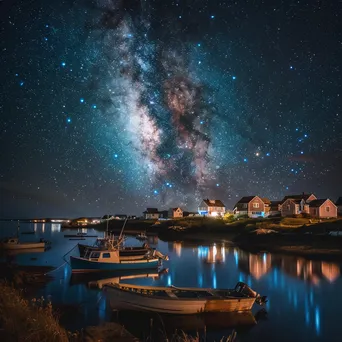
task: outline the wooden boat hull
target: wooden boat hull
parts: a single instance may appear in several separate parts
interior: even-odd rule
[[[159,261],[160,260],[156,258],[152,259],[139,259],[123,261],[121,259],[120,262],[100,262],[92,260],[70,256],[70,260],[72,271],[73,273],[96,272],[104,271],[127,270],[149,269],[158,267]]]
[[[178,298],[175,300],[168,298],[153,298],[153,296],[144,296],[134,292],[122,291],[118,288],[114,286],[110,286],[104,285],[104,291],[111,308],[115,310],[131,310],[155,312],[159,313],[178,314],[186,315],[207,312],[242,312],[251,310],[253,305],[255,302],[255,298],[239,297],[235,297],[220,299],[214,298],[216,299],[186,299]]]
[[[9,244],[5,243],[0,243],[0,248],[4,249],[5,250],[16,250],[31,249],[35,249],[40,248],[44,249],[45,247],[45,242],[32,243],[28,243]]]

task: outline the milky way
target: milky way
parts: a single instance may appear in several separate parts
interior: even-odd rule
[[[333,5],[314,4],[310,9],[304,4],[284,4],[275,7],[260,3],[246,4],[200,0],[186,1],[86,0],[76,4],[53,0],[48,7],[44,2],[31,4],[21,0],[10,4],[2,10],[1,35],[2,67],[1,109],[4,127],[0,135],[1,149],[0,183],[3,217],[12,213],[64,215],[101,214],[105,212],[133,212],[138,214],[147,206],[155,206],[161,209],[179,205],[194,211],[201,198],[213,197],[221,200],[230,208],[240,196],[255,194],[275,200],[290,192],[315,192],[317,196],[334,198],[341,195],[341,146],[340,53],[341,35],[337,29],[338,19]]]

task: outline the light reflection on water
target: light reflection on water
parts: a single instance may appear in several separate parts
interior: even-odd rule
[[[333,262],[309,260],[299,257],[266,253],[252,254],[218,242],[211,245],[198,246],[190,243],[174,242],[163,242],[154,237],[148,240],[151,246],[170,256],[170,261],[163,264],[170,269],[168,273],[147,278],[143,275],[136,278],[123,280],[129,283],[158,286],[165,285],[210,287],[217,288],[234,287],[237,281],[245,282],[262,295],[267,295],[269,299],[267,306],[268,320],[259,322],[254,328],[238,337],[240,341],[253,341],[256,336],[264,341],[310,341],[339,340],[339,309],[342,304],[342,296],[337,295],[342,291],[342,282],[339,263]],[[70,327],[79,329],[86,324],[95,324],[109,319],[106,303],[98,290],[89,289],[86,282],[71,283],[71,270],[67,264],[51,274],[55,277],[39,294],[51,297],[53,302],[59,304],[77,305],[78,308],[72,319],[65,323]],[[73,248],[77,242],[63,237],[67,231],[61,231],[60,224],[36,223],[34,224],[21,224],[21,231],[36,231],[35,235],[19,235],[23,241],[32,241],[41,237],[52,241],[52,249],[44,253],[19,254],[13,257],[19,264],[40,265],[51,265],[57,267],[63,264],[62,256]],[[1,222],[0,237],[9,236],[16,232],[16,223]],[[138,246],[142,243],[133,238],[128,238],[126,244]],[[104,233],[89,229],[88,234],[102,236]],[[91,244],[96,240],[89,238],[81,242]],[[215,335],[214,339],[218,340],[223,336]],[[78,255],[75,248],[70,254]],[[225,333],[221,330],[218,334]]]

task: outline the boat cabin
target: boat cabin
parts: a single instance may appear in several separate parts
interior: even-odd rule
[[[98,251],[94,251],[90,250],[88,251],[87,251],[84,257],[90,261],[102,262],[115,263],[119,262],[119,254],[117,250],[109,251],[111,250]]]

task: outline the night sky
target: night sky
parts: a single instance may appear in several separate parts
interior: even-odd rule
[[[342,193],[342,138],[341,87],[342,31],[338,23],[341,6],[337,1],[301,1],[129,0],[67,1],[5,0],[0,3],[1,37],[0,101],[1,117],[0,146],[0,217],[65,216],[116,214],[121,213],[140,215],[147,206],[165,209],[175,205],[194,211],[202,198],[221,199],[230,209],[241,196],[256,195],[276,200],[295,192],[313,192],[319,198],[328,197],[335,201]]]

